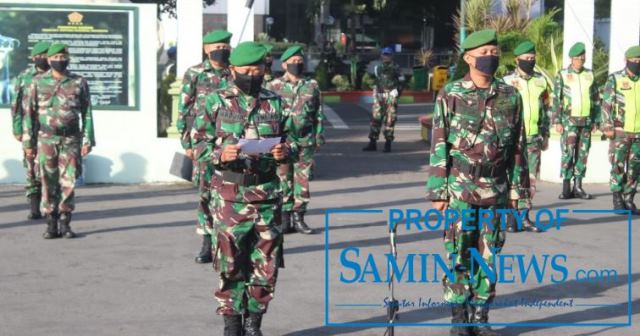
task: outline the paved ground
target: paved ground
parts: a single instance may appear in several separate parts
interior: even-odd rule
[[[26,207],[20,186],[0,186],[0,335],[221,335],[221,319],[214,315],[213,289],[218,283],[210,266],[195,265],[192,260],[200,244],[194,233],[195,192],[186,185],[147,185],[133,186],[95,185],[78,189],[78,208],[73,222],[80,239],[46,241],[40,238],[45,223],[24,221]],[[340,128],[328,128],[330,143],[318,154],[316,179],[312,185],[313,199],[307,222],[322,230],[325,209],[383,209],[384,214],[331,214],[329,237],[329,318],[331,322],[375,323],[384,321],[383,299],[388,295],[386,284],[345,285],[338,282],[341,270],[348,278],[352,272],[340,267],[340,253],[348,246],[361,247],[359,262],[363,264],[366,253],[373,253],[378,258],[389,249],[385,213],[392,208],[428,210],[429,204],[423,199],[429,150],[419,139],[416,117],[432,108],[424,105],[401,106],[398,139],[391,154],[376,153],[364,154],[360,150],[366,139],[368,114],[364,106],[342,104],[332,106],[340,120],[332,120]],[[492,312],[490,321],[498,323],[524,323],[530,326],[501,328],[506,335],[639,335],[639,273],[628,269],[628,225],[624,218],[610,214],[570,214],[570,221],[559,230],[542,234],[522,233],[509,235],[503,254],[524,254],[526,263],[534,254],[542,261],[545,255],[566,254],[570,280],[562,283],[550,283],[549,272],[539,285],[530,279],[525,284],[498,284],[498,299],[574,300],[574,306],[559,308],[500,308]],[[384,329],[365,327],[325,327],[325,238],[324,233],[311,236],[286,235],[286,268],[280,274],[276,295],[264,322],[264,335],[384,335]],[[401,323],[448,323],[449,311],[440,308],[410,307],[409,302],[441,299],[441,287],[433,275],[432,259],[427,259],[426,283],[402,283],[396,287],[396,297],[408,303],[400,312]],[[539,207],[581,209],[608,209],[611,199],[605,185],[586,185],[597,198],[588,202],[557,200],[558,185],[542,183],[536,200]],[[441,233],[400,229],[397,248],[403,261],[409,253],[442,253]],[[586,284],[575,280],[573,274],[579,269],[616,269],[618,278],[606,283]],[[447,335],[446,327],[406,327],[396,329],[396,335]],[[627,323],[629,296],[627,280],[632,282],[632,327],[609,327],[604,324]],[[559,323],[593,323],[592,327],[551,327]],[[631,254],[639,255],[636,242]],[[380,275],[386,277],[386,268],[381,266]],[[631,229],[638,238],[638,226]]]

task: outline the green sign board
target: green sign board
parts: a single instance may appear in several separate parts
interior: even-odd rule
[[[40,41],[61,42],[69,45],[70,60],[69,70],[86,78],[90,88],[92,103],[96,109],[138,110],[139,102],[139,75],[137,32],[138,26],[138,15],[137,8],[124,6],[102,6],[0,3],[0,82],[0,105],[7,105],[10,101],[10,80],[27,67],[33,66],[29,54],[34,44]]]

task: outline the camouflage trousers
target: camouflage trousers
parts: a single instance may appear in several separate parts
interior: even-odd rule
[[[28,157],[25,153],[23,160],[23,165],[25,169],[26,177],[26,187],[25,185],[26,196],[29,197],[32,195],[41,195],[41,177],[39,165],[37,164],[36,159],[37,155],[32,157]]]
[[[38,141],[38,164],[41,172],[42,194],[41,208],[46,215],[55,211],[62,212],[72,212],[75,208],[74,193],[76,178],[81,175],[82,164],[81,149],[81,138],[77,137],[61,137],[56,136],[49,138],[40,137]]]
[[[220,273],[219,287],[215,292],[215,296],[219,304],[217,315],[238,315],[246,312],[255,313],[266,313],[269,302],[273,299],[277,280],[278,266],[281,258],[282,234],[278,227],[280,212],[278,199],[261,202],[247,203],[225,200],[217,196],[214,200],[215,204],[213,208],[216,234],[216,245],[214,253],[214,269]],[[214,185],[218,179],[214,177]]]
[[[615,138],[610,141],[609,150],[609,160],[611,164],[610,183],[610,190],[613,192],[621,192],[624,194],[629,194],[636,191],[638,180],[640,173],[640,138],[634,138],[620,134],[616,134]]]
[[[574,177],[584,177],[586,173],[587,161],[591,144],[591,126],[576,126],[566,125],[561,136],[561,150],[562,154],[561,159],[561,176],[565,179],[570,179]]]
[[[282,197],[282,211],[298,211],[305,212],[310,199],[309,182],[311,178],[313,163],[313,156],[316,149],[312,146],[300,147],[298,159],[294,163],[282,164],[278,167],[278,175],[281,181]]]
[[[501,230],[499,215],[494,210],[493,229],[484,224],[482,228],[477,228],[478,207],[457,199],[452,199],[449,204],[450,209],[461,211],[465,209],[476,209],[476,219],[475,223],[466,222],[466,226],[476,225],[476,230],[463,230],[461,220],[449,227],[444,233],[444,245],[449,260],[453,266],[452,273],[455,272],[455,279],[449,279],[446,274],[443,278],[444,298],[445,302],[461,304],[465,303],[480,304],[491,303],[495,295],[495,283],[491,282],[487,275],[477,262],[473,262],[473,273],[472,269],[472,258],[470,249],[475,248],[482,257],[485,263],[493,270],[495,257],[500,251],[505,241],[505,233]],[[505,208],[504,206],[491,206],[482,208],[495,209]]]
[[[536,190],[536,182],[540,172],[541,158],[541,153],[542,149],[543,141],[542,137],[535,137],[529,141],[527,141],[527,158],[529,175],[530,183],[529,193],[529,197],[522,199],[518,201],[518,209],[532,209],[532,200],[534,197]]]
[[[200,162],[194,161],[194,174],[193,183],[197,186],[199,198],[197,210],[197,217],[198,221],[196,229],[196,233],[199,235],[211,235],[213,230],[213,220],[211,211],[212,197],[211,182],[215,169],[212,163],[206,162]]]
[[[376,140],[378,139],[383,125],[384,125],[384,139],[393,141],[394,137],[394,129],[397,118],[397,112],[398,98],[392,95],[388,92],[383,92],[381,93],[374,94],[372,116],[370,126],[369,138]]]

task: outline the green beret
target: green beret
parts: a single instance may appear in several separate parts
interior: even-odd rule
[[[640,57],[640,46],[634,46],[627,49],[627,51],[625,53],[625,57],[628,58],[635,58]]]
[[[52,56],[59,53],[63,53],[68,54],[67,45],[62,43],[53,43],[48,49],[47,55],[50,56]]]
[[[31,54],[30,54],[32,57],[47,52],[50,46],[50,44],[51,43],[42,41],[37,43],[32,47]]]
[[[203,37],[203,44],[224,43],[229,43],[230,40],[232,36],[232,33],[222,30],[216,30],[208,33]]]
[[[265,47],[261,44],[254,42],[250,41],[246,41],[241,43],[236,46],[231,53],[230,58],[230,64],[236,66],[244,66],[256,64],[261,63],[266,55],[267,51]]]
[[[577,42],[570,48],[569,53],[569,57],[576,57],[584,53],[585,53],[585,44],[581,42]]]
[[[266,49],[268,55],[269,54],[270,54],[274,47],[273,45],[269,44],[265,44],[267,43],[263,44],[262,44],[265,49]]]
[[[303,55],[303,46],[297,45],[299,46],[292,46],[287,49],[282,55],[280,59],[283,62],[287,61],[290,58],[296,55]]]
[[[525,41],[521,43],[514,49],[514,52],[513,52],[516,57],[525,54],[535,54],[535,45],[530,41]]]
[[[485,30],[478,31],[471,34],[462,42],[461,47],[462,51],[467,51],[486,45],[497,45],[497,32],[493,29],[487,29]]]

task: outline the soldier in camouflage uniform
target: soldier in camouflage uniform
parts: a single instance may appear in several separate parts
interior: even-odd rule
[[[640,211],[636,207],[634,202],[640,171],[640,46],[635,46],[628,49],[625,54],[626,62],[625,69],[612,73],[608,78],[604,88],[603,107],[603,131],[607,137],[611,139],[609,150],[609,159],[611,163],[611,171],[610,188],[613,193],[613,210],[629,210],[635,215],[640,215]]]
[[[34,155],[37,151],[43,192],[41,208],[47,218],[47,229],[44,234],[45,239],[61,237],[71,238],[76,237],[70,226],[71,214],[75,207],[74,192],[76,178],[81,175],[82,157],[86,156],[95,145],[90,93],[87,81],[82,77],[68,71],[69,57],[66,45],[57,43],[50,46],[47,55],[51,69],[39,77],[31,84],[25,106],[23,146],[27,155]]]
[[[496,31],[492,30],[482,30],[469,35],[462,45],[463,57],[470,69],[463,79],[450,82],[438,94],[434,109],[430,163],[430,176],[426,186],[428,198],[432,201],[434,208],[443,211],[448,208],[460,211],[474,208],[476,220],[466,224],[475,227],[471,230],[463,229],[461,221],[446,229],[444,236],[445,249],[452,261],[455,278],[443,277],[444,300],[452,304],[452,323],[488,323],[489,306],[495,295],[495,285],[476,263],[472,274],[470,249],[474,247],[489,266],[493,264],[505,241],[505,235],[500,226],[498,215],[494,210],[493,226],[478,224],[479,209],[497,210],[509,207],[516,208],[518,200],[527,197],[529,185],[526,157],[526,141],[523,124],[521,96],[515,89],[493,76],[498,66],[499,56]],[[468,327],[452,326],[451,335],[495,335],[495,331],[485,325],[475,325],[472,331]]]
[[[557,132],[561,133],[561,175],[563,179],[563,189],[559,199],[569,199],[575,197],[583,199],[591,199],[592,195],[585,192],[582,187],[582,180],[586,173],[587,160],[591,143],[591,134],[596,128],[599,122],[598,91],[594,81],[594,76],[591,70],[584,68],[585,56],[585,43],[576,43],[570,48],[571,65],[565,69],[561,70],[556,76],[554,88],[553,111],[553,122]],[[574,177],[574,185],[572,191],[570,182]]]
[[[527,154],[530,186],[529,197],[518,201],[518,209],[526,212],[524,219],[524,230],[538,232],[538,228],[530,223],[529,213],[532,208],[532,202],[536,189],[536,181],[540,171],[540,161],[541,151],[548,149],[550,121],[548,113],[550,109],[550,89],[544,76],[534,70],[536,61],[535,46],[531,41],[524,41],[513,50],[517,61],[517,67],[514,72],[504,77],[504,82],[514,87],[521,95],[523,103],[523,119],[525,127],[527,143]],[[509,225],[507,229],[511,232],[521,230],[514,225]],[[509,224],[515,224],[512,220]]]
[[[202,119],[205,112],[206,99],[208,95],[217,89],[226,87],[229,75],[228,62],[231,47],[229,43],[232,34],[226,31],[218,30],[207,33],[203,38],[203,51],[209,56],[201,63],[188,68],[183,77],[183,84],[181,96],[179,103],[179,114],[176,126],[181,135],[181,143],[186,152],[186,155],[194,161],[193,183],[198,188],[199,198],[197,213],[198,224],[196,230],[197,234],[202,236],[202,244],[201,249],[195,259],[195,263],[208,263],[212,261],[212,232],[213,222],[211,212],[209,208],[212,195],[210,189],[210,184],[214,169],[212,164],[207,159],[197,160],[198,153],[194,153],[194,135],[205,131],[201,123],[195,124],[194,120]]]
[[[384,131],[385,143],[384,152],[390,152],[392,142],[394,139],[394,129],[397,118],[397,110],[398,98],[402,88],[401,83],[404,79],[400,72],[400,68],[397,64],[393,62],[393,50],[387,47],[382,50],[382,63],[378,65],[374,68],[375,82],[375,86],[373,90],[373,107],[370,127],[369,140],[369,144],[363,148],[363,151],[377,151],[377,143],[382,128],[384,123]]]
[[[298,143],[299,153],[295,162],[280,165],[278,171],[282,184],[283,203],[282,208],[282,229],[284,233],[296,231],[305,234],[314,233],[304,221],[304,217],[310,197],[309,182],[315,150],[324,143],[324,129],[323,124],[324,116],[321,103],[321,94],[317,82],[303,77],[304,65],[304,58],[302,46],[293,46],[286,50],[281,57],[282,65],[285,74],[281,77],[275,79],[266,85],[266,89],[280,95],[285,101],[288,107],[285,111],[291,118]]]
[[[269,44],[263,44],[263,45],[267,51],[267,53],[265,57],[265,73],[263,83],[265,86],[274,79],[274,76],[272,71],[273,59],[272,51],[273,49],[273,45]]]
[[[15,78],[12,84],[13,91],[11,97],[11,110],[13,134],[16,139],[22,143],[24,112],[23,105],[27,95],[31,83],[41,74],[50,69],[47,59],[47,51],[50,44],[47,42],[38,42],[33,47],[31,51],[31,59],[34,64],[23,71]],[[30,208],[28,219],[39,219],[42,217],[40,212],[41,192],[41,186],[39,169],[35,161],[36,155],[28,156],[24,154],[23,163],[26,173],[26,196],[29,200]]]
[[[226,336],[240,336],[243,328],[242,317],[246,314],[244,325],[245,336],[262,335],[260,328],[262,317],[274,295],[278,268],[281,263],[282,234],[279,228],[280,212],[280,181],[276,172],[278,164],[285,163],[290,153],[296,156],[297,148],[294,132],[287,137],[292,122],[284,113],[284,104],[280,97],[272,92],[262,89],[265,48],[256,42],[243,42],[235,48],[230,57],[233,84],[210,95],[207,100],[206,122],[211,129],[206,151],[215,166],[215,174],[212,180],[212,189],[219,195],[213,199],[213,212],[217,241],[214,257],[214,268],[220,272],[220,284],[214,295],[220,304],[216,312],[224,317]],[[281,143],[272,148],[270,153],[245,153],[238,143],[240,139],[256,139],[273,137],[287,139],[286,143]]]

